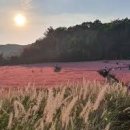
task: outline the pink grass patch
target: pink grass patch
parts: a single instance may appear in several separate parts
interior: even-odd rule
[[[0,87],[9,86],[13,86],[11,87],[18,86],[25,86],[29,84],[29,83],[34,84],[36,85],[34,86],[44,86],[46,85],[51,86],[63,84],[69,82],[75,82],[73,83],[79,82],[83,80],[83,78],[89,81],[104,81],[104,78],[98,74],[96,70],[98,70],[104,68],[105,66],[108,67],[112,67],[116,66],[115,61],[111,61],[107,63],[102,62],[104,61],[100,61],[98,62],[89,62],[63,63],[49,63],[33,65],[15,66],[10,66],[0,67]],[[130,80],[130,71],[126,70],[122,70],[120,71],[116,71],[114,72],[121,80],[125,82],[129,82]],[[62,67],[62,68],[61,72],[58,73],[54,72],[54,65],[57,64]],[[129,61],[120,61],[120,64],[124,65],[125,64],[129,62],[130,63]]]

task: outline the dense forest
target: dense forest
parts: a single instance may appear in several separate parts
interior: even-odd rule
[[[126,19],[119,20],[115,20],[109,23],[102,23],[101,21],[97,20],[93,22],[85,22],[80,25],[77,25],[72,27],[64,28],[66,27],[61,27],[54,29],[52,27],[48,28],[43,37],[37,40],[36,41],[36,42],[31,44],[26,47],[20,57],[11,57],[7,59],[3,59],[1,54],[0,57],[1,64],[18,64],[27,63],[25,64],[32,63],[50,62],[55,61],[82,61],[95,60],[126,59],[130,59],[130,19],[126,18]]]

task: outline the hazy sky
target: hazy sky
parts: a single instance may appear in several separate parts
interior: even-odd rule
[[[94,21],[95,19],[99,19],[103,22],[108,22],[115,19],[119,18],[121,19],[126,17],[130,18],[130,0],[0,0],[0,44],[14,43],[17,44],[29,44],[33,42],[38,38],[42,37],[46,29],[50,26],[54,27],[55,28],[61,26],[66,26],[66,27],[75,25],[87,21]],[[25,26],[21,27],[16,26],[14,22],[14,18],[19,12],[25,16],[26,16],[27,22]]]

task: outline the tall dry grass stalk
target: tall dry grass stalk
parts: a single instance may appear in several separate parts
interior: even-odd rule
[[[108,123],[105,128],[104,130],[110,130],[111,123]]]
[[[52,89],[49,90],[49,92],[46,106],[45,107],[43,115],[45,118],[45,122],[47,123],[51,123],[55,114],[57,109],[59,109],[63,102],[64,102],[64,98],[65,90],[67,88],[64,88],[60,91],[62,92],[59,92],[54,98],[54,93]]]
[[[97,110],[101,102],[105,99],[105,95],[107,88],[107,86],[104,86],[99,93],[93,106],[93,110]]]
[[[44,125],[43,118],[40,118],[34,125],[35,130],[44,130]]]
[[[17,118],[21,117],[21,116],[26,114],[26,112],[23,104],[17,101],[14,101],[14,117]]]
[[[87,123],[89,118],[89,115],[93,108],[93,104],[90,99],[89,99],[86,104],[82,111],[81,110],[80,117],[82,117],[84,119],[85,123]]]
[[[70,119],[70,115],[72,110],[78,99],[78,97],[73,97],[73,98],[70,102],[70,103],[65,106],[62,110],[61,117],[62,125],[63,129],[65,126],[66,128],[68,124]]]
[[[9,116],[9,119],[7,129],[11,129],[12,128],[13,118],[13,113],[11,112]]]

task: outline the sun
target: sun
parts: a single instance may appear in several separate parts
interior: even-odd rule
[[[17,26],[21,27],[25,26],[26,22],[26,17],[25,16],[21,14],[17,14],[14,18],[14,21]]]

